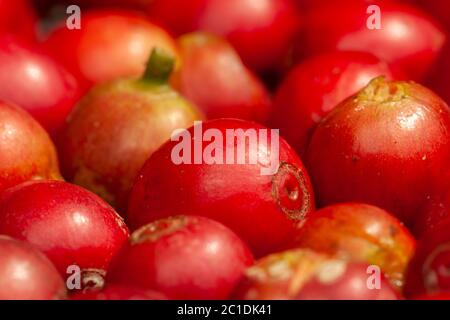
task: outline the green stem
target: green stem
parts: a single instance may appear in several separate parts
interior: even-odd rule
[[[142,80],[156,83],[160,84],[164,84],[168,82],[170,76],[174,68],[175,60],[172,56],[168,54],[163,50],[159,48],[155,48],[152,52],[150,57],[144,74]]]

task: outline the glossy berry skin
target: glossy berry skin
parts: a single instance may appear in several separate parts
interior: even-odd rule
[[[395,69],[405,73],[410,79],[421,80],[427,73],[437,58],[444,44],[446,36],[443,31],[430,16],[415,7],[397,3],[384,3],[380,5],[381,13],[381,29],[368,28],[371,21],[370,14],[367,13],[368,4],[347,3],[343,5],[338,4],[318,8],[309,12],[305,19],[305,30],[298,43],[297,51],[300,56],[309,56],[328,51],[337,50],[349,50],[369,52],[386,61]]]
[[[448,231],[450,227],[450,221],[447,220],[441,223],[433,229],[426,232],[420,239],[415,255],[410,264],[406,280],[405,291],[405,295],[408,297],[427,294],[433,294],[441,292],[450,293],[450,279],[447,271],[450,264],[450,252],[449,250],[450,236]]]
[[[348,52],[344,51],[323,54],[313,57],[302,62],[293,68],[277,90],[271,121],[272,127],[279,128],[282,136],[298,151],[300,155],[304,155],[310,137],[315,126],[338,104],[364,87],[375,77],[382,76],[392,79],[397,77],[387,64],[369,53],[359,52]]]
[[[28,244],[2,235],[0,239],[0,300],[39,300],[62,299],[66,296],[65,285],[63,280],[56,269],[48,259],[40,252]]]
[[[9,189],[2,193],[0,200],[0,233],[31,243],[37,248],[44,252],[64,277],[68,277],[67,266],[76,265],[82,270],[93,270],[103,273],[107,269],[112,258],[128,238],[128,229],[118,214],[101,199],[95,195],[77,186],[62,181],[42,181],[38,182],[28,182]]]
[[[159,20],[177,35],[200,30],[213,33],[227,38],[236,49],[246,65],[257,71],[263,71],[272,69],[280,64],[287,55],[299,27],[300,18],[295,6],[291,0],[193,0],[189,1],[181,0],[156,0],[149,5],[149,13],[155,19]]]
[[[259,79],[248,69],[244,66],[240,58],[228,42],[218,37],[204,33],[193,33],[181,37],[178,42],[180,46],[183,64],[178,73],[176,73],[172,82],[175,88],[179,90],[184,96],[196,104],[205,114],[208,119],[223,118],[239,118],[263,123],[267,120],[271,103],[269,94]]]
[[[163,143],[170,139],[171,134],[177,129],[191,127],[196,120],[202,120],[203,116],[196,107],[165,83],[142,79],[138,80],[123,79],[95,86],[82,100],[68,119],[67,125],[60,139],[59,149],[63,173],[67,179],[92,191],[106,200],[123,214],[125,214],[130,191],[140,169],[153,152],[157,150]]]
[[[132,234],[129,241],[122,249],[113,262],[109,276],[109,281],[133,285],[148,289],[154,289],[174,299],[226,299],[247,268],[254,262],[249,249],[236,235],[227,228],[212,220],[203,217],[187,216],[179,216],[160,220],[142,227]]]
[[[368,277],[372,274],[367,272],[369,265],[330,258],[326,255],[303,249],[298,249],[274,254],[263,258],[256,262],[254,266],[248,269],[245,276],[237,287],[231,298],[241,300],[350,300],[396,300],[400,297],[397,292],[380,273],[379,289],[370,290],[368,286]]]
[[[354,201],[372,204],[380,207],[395,215],[408,226],[412,226],[421,208],[428,200],[432,190],[441,183],[442,173],[447,171],[450,161],[450,110],[443,100],[424,87],[413,82],[389,82],[382,78],[377,78],[357,94],[344,101],[320,123],[314,132],[307,153],[308,168],[312,178],[318,200],[321,206],[342,202]]]
[[[369,276],[377,277],[378,275],[372,272],[370,264],[340,261],[336,262],[327,263],[320,268],[315,278],[306,283],[303,288],[296,297],[297,300],[400,300],[401,296],[389,282],[381,272],[380,279],[370,281]],[[336,273],[330,275],[330,269]],[[376,287],[376,281],[379,281],[379,287]],[[370,284],[372,289],[367,285]]]
[[[402,287],[407,266],[415,251],[415,240],[406,228],[394,217],[387,212],[371,205],[352,203],[346,203],[327,207],[319,210],[309,217],[298,231],[294,247],[306,248],[334,256],[379,266],[391,283],[398,288]]]
[[[71,296],[71,300],[136,300],[166,300],[167,298],[161,293],[149,290],[145,290],[137,288],[130,286],[114,284],[108,284],[105,288],[99,291],[88,291],[80,293],[77,293]]]
[[[188,133],[182,140],[193,149],[195,132],[214,130],[223,137],[223,141],[217,143],[223,151],[224,158],[218,160],[220,164],[202,161],[201,164],[192,165],[187,163],[175,164],[172,159],[174,150],[180,142],[170,141],[153,154],[143,167],[135,183],[130,199],[128,214],[129,225],[134,229],[154,220],[170,216],[175,212],[182,212],[187,215],[197,215],[209,217],[222,223],[238,234],[250,247],[256,256],[275,251],[290,241],[295,231],[296,224],[314,210],[314,199],[308,175],[300,159],[284,140],[277,135],[267,131],[266,128],[251,122],[233,119],[218,119],[195,125],[182,134]],[[226,145],[226,130],[240,130],[244,132],[260,134],[265,131],[268,138],[246,140],[242,144],[235,139]],[[226,156],[237,149],[236,153],[244,154],[247,160],[259,156],[258,163],[246,161],[240,164],[224,160]],[[279,141],[279,157],[269,149],[276,141]],[[199,146],[202,154],[211,148],[207,142]]]
[[[49,35],[45,42],[45,48],[73,74],[78,78],[83,87],[88,89],[94,84],[124,77],[130,77],[139,78],[144,72],[149,56],[153,49],[157,47],[178,58],[178,52],[175,42],[167,32],[149,21],[146,17],[131,11],[121,10],[111,10],[103,9],[83,12],[82,22],[83,26],[80,30],[70,30],[65,26],[65,21]]]
[[[53,136],[57,134],[63,126],[66,118],[69,113],[75,105],[81,95],[76,79],[46,54],[42,52],[35,46],[27,44],[16,38],[8,37],[0,38],[0,99],[16,104],[27,111]]]
[[[30,115],[20,108],[4,102],[0,101],[0,192],[8,188],[29,180],[50,179],[61,179],[58,167],[58,161],[55,148],[51,140],[45,131]]]
[[[8,0],[0,0],[0,35],[8,34],[12,34],[28,40],[34,41],[36,37],[36,33],[37,17],[29,0],[16,0],[12,1]]]

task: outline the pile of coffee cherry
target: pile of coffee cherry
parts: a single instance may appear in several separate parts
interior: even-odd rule
[[[450,51],[450,2],[442,0],[109,0],[0,0],[0,299],[157,300],[369,299],[450,299]]]

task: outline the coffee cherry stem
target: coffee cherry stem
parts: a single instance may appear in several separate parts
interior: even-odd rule
[[[159,48],[155,48],[152,52],[148,61],[146,69],[144,74],[142,78],[143,81],[156,83],[159,84],[163,84],[167,83],[172,72],[175,64],[175,60],[172,56],[168,54],[163,50]]]
[[[399,102],[407,96],[405,85],[400,82],[391,82],[387,81],[385,76],[381,76],[376,78],[375,78],[358,94],[358,98],[362,100],[368,100],[380,103]]]

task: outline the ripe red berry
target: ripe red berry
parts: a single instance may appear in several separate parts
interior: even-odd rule
[[[357,92],[364,87],[374,78],[378,76],[386,76],[389,80],[397,77],[386,63],[369,53],[344,51],[323,54],[304,61],[296,66],[287,76],[278,89],[276,94],[271,122],[272,127],[279,128],[281,134],[302,156],[305,152],[308,142],[314,128],[337,104]]]
[[[102,200],[95,195],[77,186],[58,181],[39,181],[25,183],[9,189],[2,193],[0,200],[0,234],[5,234],[33,244],[48,256],[61,274],[65,277],[69,276],[67,269],[70,265],[75,265],[92,276],[91,270],[102,274],[106,271],[112,258],[128,238],[128,230],[124,223],[117,213]]]
[[[46,300],[64,298],[66,294],[65,283],[51,262],[40,252],[28,244],[0,235],[0,300]]]
[[[167,298],[161,293],[149,290],[144,290],[142,289],[124,285],[112,284],[108,284],[105,288],[99,291],[94,291],[88,290],[84,292],[79,292],[71,296],[71,300],[166,300]]]
[[[143,16],[131,11],[121,10],[111,10],[105,9],[83,12],[81,29],[70,30],[66,26],[65,21],[49,35],[45,45],[55,58],[59,61],[73,74],[77,77],[84,88],[88,88],[97,83],[124,77],[140,77],[144,72],[147,60],[153,49],[157,47],[164,50],[173,56],[178,58],[178,52],[175,42],[167,32],[149,21]]]
[[[118,209],[120,213],[126,210],[129,194],[137,174],[150,155],[169,139],[174,130],[192,126],[195,120],[200,120],[204,117],[193,105],[168,86],[166,82],[172,70],[173,58],[156,49],[150,59],[147,71],[142,80],[122,79],[96,86],[80,102],[78,106],[68,119],[66,127],[59,141],[59,149],[63,173],[67,179],[96,193]]]
[[[294,246],[310,249],[330,255],[365,263],[378,265],[393,285],[399,288],[403,286],[406,269],[415,249],[415,241],[407,229],[394,217],[384,210],[365,204],[348,203],[335,205],[318,210],[308,218],[298,231]]]
[[[378,269],[372,269],[378,267],[363,263],[340,261],[331,261],[326,263],[320,267],[316,274],[315,278],[307,282],[295,298],[299,300],[397,300],[402,299],[400,295],[388,280],[384,276],[382,272],[377,275]]]
[[[405,295],[409,297],[426,294],[433,294],[441,292],[450,292],[450,279],[448,271],[450,266],[450,249],[449,251],[450,236],[449,232],[450,228],[450,220],[441,223],[431,230],[429,230],[420,238],[415,255],[412,260],[409,266],[405,286]]]
[[[263,123],[267,120],[271,101],[268,93],[261,81],[244,66],[240,58],[230,44],[218,37],[203,33],[194,33],[182,36],[179,40],[180,49],[183,62],[179,72],[175,74],[173,81],[174,87],[179,90],[182,94],[195,103],[205,114],[208,119],[223,118],[239,118]]]
[[[160,220],[139,229],[132,234],[129,241],[118,254],[112,264],[108,279],[112,282],[124,283],[159,291],[174,299],[226,299],[243,273],[253,262],[252,256],[246,245],[231,231],[217,222],[202,217],[186,216],[179,216]]]
[[[291,0],[194,0],[187,1],[182,0],[155,0],[149,6],[149,12],[152,17],[159,20],[172,31],[179,35],[190,32],[200,30],[213,33],[227,38],[235,48],[246,64],[255,70],[262,71],[277,67],[287,55],[299,27],[300,16]]]
[[[372,272],[369,265],[330,258],[326,255],[320,254],[309,250],[302,249],[298,250],[292,250],[274,254],[257,261],[255,265],[247,270],[246,275],[241,281],[233,295],[233,299],[254,300],[290,300],[319,299],[336,300],[340,299],[349,300],[395,300],[399,298],[398,294],[381,273]]]
[[[61,179],[58,167],[58,162],[54,145],[45,131],[30,115],[23,110],[15,106],[0,101],[0,192],[7,188],[29,180],[48,179]]]
[[[314,210],[314,199],[308,175],[300,159],[286,142],[271,130],[251,122],[232,119],[220,119],[198,124],[177,136],[154,153],[146,163],[140,173],[132,191],[128,213],[128,222],[133,229],[160,218],[171,216],[177,211],[187,215],[197,215],[209,217],[222,223],[234,231],[249,245],[256,256],[275,251],[290,241],[298,223]]]
[[[380,11],[368,11],[368,4],[351,2],[345,4],[337,3],[327,6],[319,7],[309,12],[305,18],[305,27],[297,48],[298,54],[302,56],[311,56],[323,52],[338,50],[347,50],[369,52],[374,54],[381,59],[387,61],[394,70],[402,71],[413,80],[420,80],[426,75],[438,56],[445,42],[446,37],[444,32],[431,17],[414,6],[389,1],[377,4]],[[380,24],[376,25],[379,19]]]
[[[422,205],[425,204],[431,191],[441,184],[442,173],[448,171],[450,160],[450,109],[439,97],[421,85],[411,82],[389,82],[382,78],[378,78],[356,95],[349,98],[343,102],[320,123],[314,132],[307,153],[307,162],[318,200],[321,206],[340,202],[355,201],[376,205],[394,214],[408,226],[412,225]]]
[[[63,126],[66,118],[69,113],[73,108],[81,95],[76,79],[48,56],[35,47],[26,44],[18,39],[9,37],[4,37],[0,39],[0,99],[16,104],[27,111],[54,137],[60,130]]]

